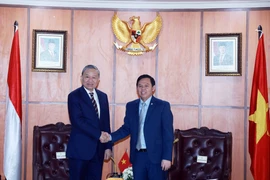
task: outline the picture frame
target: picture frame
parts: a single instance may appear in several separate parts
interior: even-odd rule
[[[206,45],[205,58],[206,56],[205,63],[205,75],[208,76],[241,76],[242,74],[242,33],[212,33],[210,34],[206,34]]]
[[[67,46],[67,31],[53,30],[42,30],[34,29],[33,31],[33,35],[32,40],[33,38],[32,51],[32,71],[37,72],[66,72]]]

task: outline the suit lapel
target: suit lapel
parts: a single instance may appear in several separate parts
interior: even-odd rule
[[[103,111],[102,107],[106,107],[102,105],[104,101],[103,96],[101,96],[101,94],[99,90],[95,89],[95,90],[97,94],[99,103],[100,111],[100,120],[101,118],[102,113],[103,115],[102,111]]]
[[[145,123],[148,123],[152,113],[153,113],[153,111],[156,105],[156,100],[154,96],[152,96],[152,98],[148,107],[147,113],[145,119]]]
[[[89,109],[89,112],[92,108],[93,113],[96,113],[94,108],[93,103],[92,103],[90,98],[83,86],[82,87],[80,90],[83,103],[84,102],[88,105]]]
[[[139,111],[140,99],[139,99],[135,102],[134,106],[133,110],[134,108],[134,112],[132,113],[134,113],[134,117],[138,117],[136,119],[138,120],[135,121],[135,125],[133,126],[138,127],[139,127]],[[139,128],[134,128],[136,129],[135,133],[136,131],[136,138],[138,136],[138,132]]]
[[[83,101],[90,106],[94,107],[93,106],[93,105],[89,96],[85,90],[83,86],[82,86],[80,90],[81,95],[82,97],[82,101]]]
[[[135,111],[134,113],[136,114],[137,118],[137,122],[139,125],[139,109],[140,103],[140,99],[138,99],[135,104],[135,109],[134,107]]]

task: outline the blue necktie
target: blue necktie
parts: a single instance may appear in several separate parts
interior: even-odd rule
[[[138,136],[136,148],[138,150],[142,149],[142,144],[145,143],[144,132],[143,134],[144,119],[146,111],[145,106],[146,108],[146,103],[143,102],[141,105],[141,108],[139,116],[139,127]]]

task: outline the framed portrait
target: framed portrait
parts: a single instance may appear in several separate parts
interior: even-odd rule
[[[205,66],[206,76],[241,76],[242,74],[242,34],[240,33],[217,33],[215,34],[206,34],[206,39]]]
[[[32,71],[41,72],[66,72],[67,44],[67,31],[47,30],[33,30],[32,59]]]

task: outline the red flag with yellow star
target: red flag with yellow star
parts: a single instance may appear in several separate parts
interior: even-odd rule
[[[131,165],[128,154],[127,155],[127,151],[126,150],[118,164],[119,169],[121,173],[127,168],[131,166]]]
[[[258,44],[255,63],[254,70],[252,87],[250,103],[249,122],[249,152],[251,160],[251,164],[250,169],[255,180],[270,180],[270,139],[269,135],[270,129],[269,115],[268,104],[268,89],[267,82],[266,59],[264,47],[264,37],[263,32]]]

